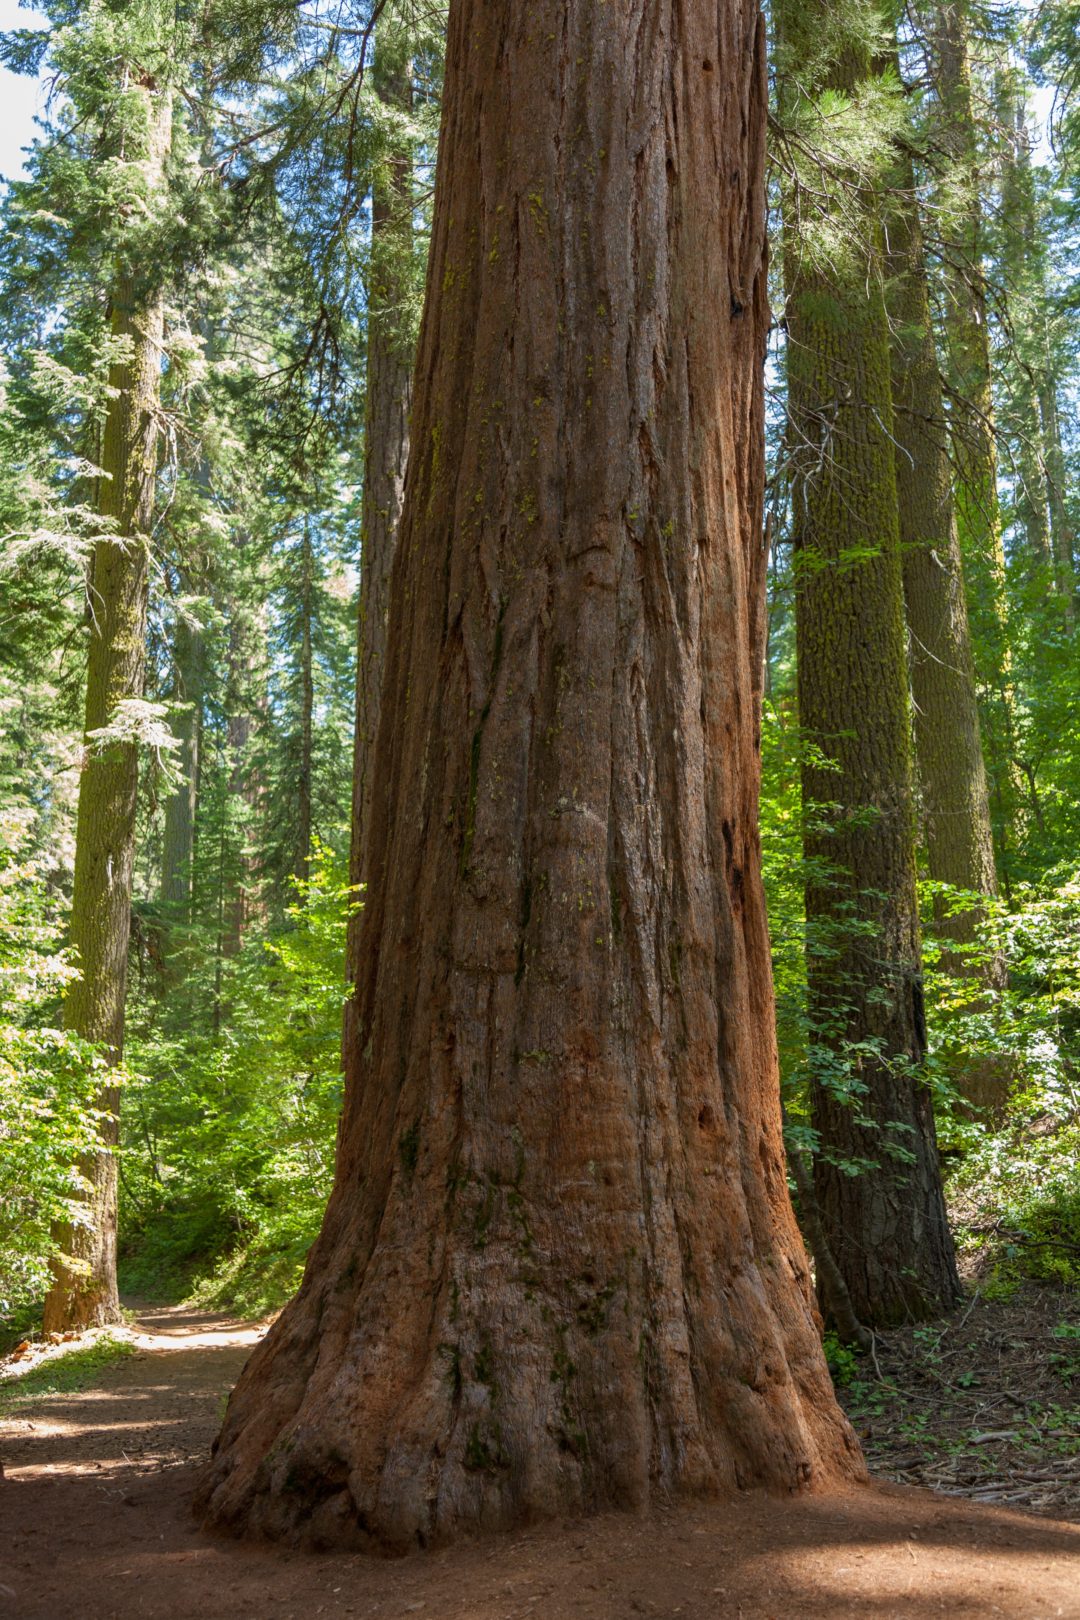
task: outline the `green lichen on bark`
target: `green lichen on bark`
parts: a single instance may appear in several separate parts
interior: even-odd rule
[[[68,992],[64,1013],[65,1027],[99,1047],[114,1066],[121,1060],[138,778],[138,742],[93,737],[107,729],[121,705],[143,697],[148,575],[158,442],[158,401],[165,307],[160,286],[147,284],[145,269],[120,259],[110,291],[112,336],[118,356],[109,370],[109,402],[102,434],[96,504],[107,532],[95,545],[89,584],[89,633],[83,757],[78,804],[71,937],[81,973]],[[113,1082],[104,1087],[97,1100],[102,1117],[103,1149],[81,1164],[88,1218],[57,1229],[60,1250],[43,1317],[48,1332],[120,1320],[116,1278],[117,1167],[114,1151],[119,1135],[119,1090]],[[171,139],[171,95],[145,85],[141,92],[146,102],[145,170],[149,189],[162,186]]]
[[[861,1320],[880,1324],[935,1314],[953,1302],[958,1284],[941,1188],[930,1094],[919,1076],[925,1037],[915,874],[915,827],[888,328],[883,289],[881,232],[876,191],[866,175],[852,170],[836,206],[855,229],[847,252],[826,261],[803,247],[790,189],[786,201],[787,362],[793,467],[792,491],[799,715],[805,749],[803,772],[813,1113],[822,1146],[815,1163],[816,1189],[826,1236]],[[849,40],[809,92],[850,96],[870,74],[868,54]],[[808,57],[817,10],[785,0],[777,19],[789,60]]]

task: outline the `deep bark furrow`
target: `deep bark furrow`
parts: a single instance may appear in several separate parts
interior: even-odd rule
[[[755,829],[763,455],[764,203],[760,134],[766,95],[758,13],[749,0],[704,9],[637,1],[620,12],[568,0],[492,8],[461,0],[451,10],[439,184],[401,536],[391,582],[390,633],[369,835],[370,862],[335,1190],[299,1296],[248,1366],[201,1493],[216,1523],[318,1541],[413,1545],[526,1517],[737,1484],[797,1485],[860,1466],[823,1370],[802,1248],[788,1207],[779,1124],[769,963]],[[552,46],[566,39],[562,87]]]

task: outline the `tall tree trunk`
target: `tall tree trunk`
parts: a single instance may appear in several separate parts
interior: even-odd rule
[[[1061,433],[1057,382],[1049,353],[1047,353],[1045,367],[1040,380],[1039,401],[1043,440],[1053,560],[1056,585],[1061,597],[1067,631],[1071,633],[1076,626],[1076,570],[1073,533],[1066,502],[1066,472]]]
[[[141,698],[143,692],[149,549],[157,466],[159,385],[165,305],[160,291],[147,291],[141,266],[119,265],[111,292],[113,338],[127,340],[128,354],[111,366],[109,403],[103,431],[97,510],[113,523],[115,535],[95,545],[89,591],[90,624],[84,732],[86,743],[78,800],[71,936],[82,975],[67,992],[65,1027],[100,1047],[114,1065],[122,1055],[138,771],[137,744],[123,740],[97,745],[90,735],[108,725],[123,702]],[[61,1248],[43,1312],[46,1332],[118,1321],[116,1269],[117,1165],[114,1150],[119,1138],[119,1090],[108,1084],[97,1097],[105,1146],[79,1166],[86,1181],[86,1218],[63,1226],[56,1231]],[[161,184],[171,138],[171,97],[148,86],[145,170],[150,186]]]
[[[309,518],[305,517],[301,544],[299,681],[300,689],[298,794],[294,871],[297,878],[305,880],[309,871],[312,829],[314,686],[313,673],[313,613],[314,567]]]
[[[1016,432],[1017,512],[1023,528],[1028,555],[1029,569],[1044,570],[1047,578],[1053,579],[1054,563],[1049,526],[1047,476],[1042,444],[1043,430],[1038,392],[1034,378],[1023,374],[1014,384],[1013,393]]]
[[[667,0],[533,0],[530,5],[451,4],[439,177],[404,511],[392,579],[388,655],[373,781],[368,880],[335,1188],[299,1294],[246,1366],[197,1497],[215,1525],[323,1544],[408,1548],[536,1517],[759,1483],[791,1488],[859,1470],[858,1454],[829,1387],[784,1169],[757,817],[765,554],[762,542],[766,79],[762,20],[752,0],[683,8]]]
[[[820,1137],[814,1184],[824,1232],[858,1318],[872,1327],[937,1314],[955,1302],[958,1284],[942,1191],[930,1092],[919,1072],[926,1048],[915,874],[915,829],[897,491],[893,449],[889,332],[882,287],[881,236],[873,187],[852,176],[844,191],[852,251],[825,271],[800,244],[794,208],[786,221],[788,384],[794,443],[793,536],[796,558],[796,632],[799,716],[806,752],[802,775],[807,863],[808,984],[812,1047],[820,1056],[811,1074],[812,1119]],[[821,8],[784,0],[776,19],[788,61],[813,59]],[[869,57],[851,40],[814,93],[851,92],[870,75]],[[848,1069],[847,1095],[836,1080]],[[868,1166],[849,1174],[852,1161]]]
[[[259,681],[263,672],[265,638],[260,634],[259,615],[244,599],[236,598],[228,604],[229,639],[227,655],[226,701],[228,713],[226,734],[230,772],[229,794],[245,806],[238,818],[243,840],[227,898],[222,952],[227,959],[240,955],[246,932],[255,914],[258,879],[256,864],[249,842],[251,825],[258,817],[263,788],[250,756],[253,731],[257,730],[260,715],[265,719],[265,683]]]
[[[175,791],[166,802],[162,850],[161,896],[174,921],[186,922],[190,919],[201,733],[202,657],[202,632],[181,613],[176,622],[173,648],[174,696],[183,706],[173,718],[171,729],[180,742],[176,763],[179,781]]]
[[[1008,136],[1002,159],[1001,198],[1001,259],[1008,290],[1013,362],[1009,378],[1017,443],[1017,510],[1025,537],[1031,569],[1043,570],[1058,589],[1049,523],[1049,490],[1043,422],[1049,355],[1044,336],[1046,329],[1046,252],[1036,217],[1035,175],[1031,171],[1031,150],[1022,80],[1013,66],[1006,63],[996,75],[997,116]]]
[[[955,518],[946,420],[931,320],[923,241],[911,158],[898,154],[887,218],[888,313],[893,336],[891,349],[896,481],[920,803],[929,874],[933,879],[987,898],[997,894],[993,838],[960,545]],[[937,932],[958,947],[949,964],[956,974],[976,973],[992,992],[1005,984],[1004,962],[997,956],[971,967],[963,951],[975,943],[983,913],[978,907],[938,907]],[[973,1106],[1000,1115],[1007,1097],[1007,1074],[998,1062],[969,1062],[955,1078],[963,1095]]]
[[[978,133],[973,103],[965,0],[940,0],[931,18],[932,66],[939,106],[937,138],[949,161],[937,201],[946,236],[945,337],[951,404],[951,438],[955,477],[956,514],[964,565],[977,675],[982,695],[982,726],[1003,860],[1007,854],[1016,815],[1019,782],[1015,760],[1014,703],[1006,604],[1004,551],[997,483],[997,459],[985,268],[986,236]]]
[[[407,156],[396,152],[374,186],[370,285],[368,295],[367,404],[358,626],[350,881],[357,886],[364,880],[364,847],[370,816],[373,756],[380,715],[391,571],[403,498],[409,442],[409,420],[414,349],[407,320],[408,262],[411,251],[413,195],[411,164]],[[403,111],[411,106],[412,64],[406,42],[388,26],[380,25],[373,71],[374,90],[388,106]],[[347,960],[348,982],[355,981],[360,913],[350,920]]]
[[[222,949],[226,958],[240,955],[250,912],[249,886],[254,877],[253,864],[249,856],[241,857],[241,873],[227,898]],[[247,769],[247,758],[251,735],[251,715],[246,712],[230,713],[227,724],[227,745],[231,764],[229,788],[230,794],[243,798],[250,805],[255,798]]]

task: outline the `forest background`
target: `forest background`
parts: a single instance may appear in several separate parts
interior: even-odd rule
[[[119,1278],[129,1292],[266,1310],[294,1291],[332,1183],[349,917],[364,900],[356,846],[385,618],[385,587],[408,440],[409,369],[423,291],[445,19],[437,6],[230,3],[205,10],[57,3],[5,37],[4,63],[44,87],[39,136],[1,204],[0,276],[0,1321],[13,1337],[38,1316],[55,1267],[85,1264],[71,1235],[93,1224],[92,1175],[119,1094]],[[763,725],[762,838],[778,998],[778,1036],[792,1183],[820,1271],[835,1178],[860,1186],[916,1154],[872,1100],[877,1078],[931,1095],[953,1229],[964,1269],[990,1294],[1027,1277],[1074,1286],[1080,1261],[1080,742],[1075,528],[1080,520],[1077,197],[1080,133],[1076,4],[916,6],[898,15],[846,0],[816,54],[799,54],[794,21],[774,7],[771,199],[775,218],[769,381],[769,629]],[[128,257],[153,265],[162,336],[155,362],[146,620],[136,689],[87,727],[87,656],[98,631],[93,556],[125,549],[103,491],[110,406],[132,339],[115,327],[115,266]],[[904,876],[860,873],[860,838],[881,813],[859,802],[846,744],[886,734],[873,705],[807,716],[836,644],[814,596],[855,572],[867,583],[867,640],[884,646],[904,575],[904,670],[872,670],[871,690],[889,690],[906,742],[879,767],[902,799],[912,752],[919,772],[910,844],[919,882],[912,962],[925,1003],[925,1039],[897,1041],[881,1017],[897,972],[884,941],[904,905]],[[871,541],[852,516],[858,482],[835,422],[808,401],[806,357],[827,349],[853,275],[862,307],[881,303],[892,360],[893,513]],[[90,757],[136,761],[129,932],[73,935],[78,793]],[[907,394],[918,319],[894,300],[914,216],[937,390],[932,407]],[[126,1002],[122,1039],[93,1039],[71,1010],[89,970],[118,979]],[[936,550],[902,521],[932,480],[917,424],[944,456],[947,518]],[[832,552],[805,543],[807,492],[823,464],[835,470]],[[168,147],[152,173],[144,102],[170,86]],[[916,564],[928,560],[950,624],[920,618]],[[956,725],[935,753],[927,718],[943,709]],[[877,974],[853,992],[852,952]],[[153,83],[125,69],[154,61]]]

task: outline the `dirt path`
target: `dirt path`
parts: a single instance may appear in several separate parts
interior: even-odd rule
[[[1080,1620],[1080,1527],[892,1487],[878,1487],[839,1497],[780,1500],[758,1496],[674,1508],[646,1519],[615,1515],[545,1526],[491,1542],[388,1563],[354,1556],[307,1555],[222,1541],[204,1535],[190,1520],[189,1497],[198,1461],[213,1437],[224,1400],[258,1331],[228,1319],[173,1309],[141,1317],[138,1353],[105,1369],[91,1391],[42,1397],[0,1425],[0,1449],[7,1478],[0,1485],[0,1617],[4,1620],[292,1620],[417,1616],[424,1620],[675,1620],[825,1620],[1004,1616],[1011,1620]]]

